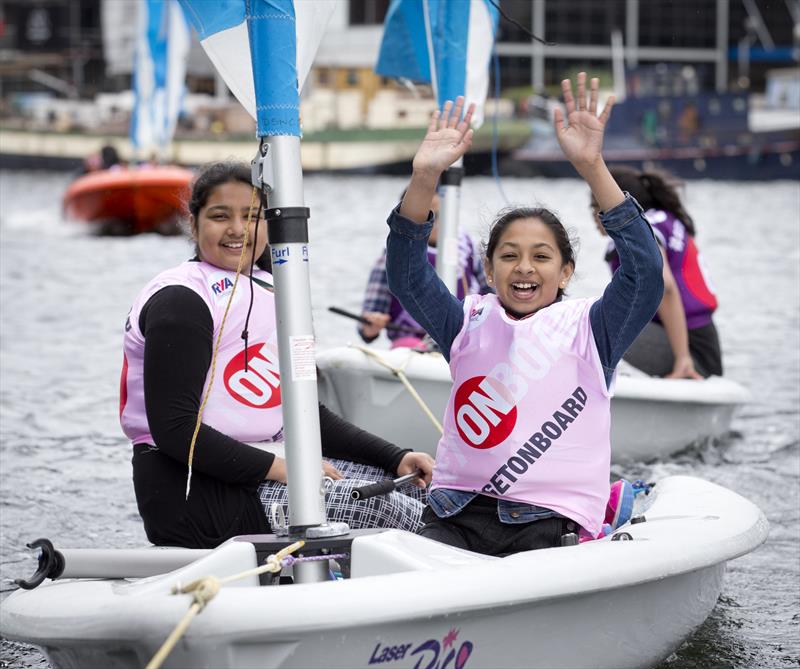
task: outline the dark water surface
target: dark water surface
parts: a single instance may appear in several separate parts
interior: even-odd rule
[[[31,576],[35,563],[24,543],[44,535],[63,547],[139,547],[147,544],[135,504],[131,479],[130,451],[117,422],[122,329],[127,311],[138,290],[156,273],[189,257],[187,240],[146,235],[133,238],[99,238],[61,220],[60,199],[70,177],[62,174],[0,172],[0,590],[11,591],[13,578]],[[723,594],[708,621],[661,668],[781,669],[800,666],[800,188],[797,183],[692,182],[686,189],[687,206],[698,226],[698,239],[721,303],[715,319],[724,345],[726,374],[751,389],[754,400],[735,417],[732,435],[718,443],[691,448],[665,462],[636,464],[614,473],[631,477],[657,478],[669,474],[691,474],[725,485],[762,507],[772,526],[765,546],[729,564]],[[312,291],[317,338],[321,349],[356,339],[353,324],[326,311],[331,304],[359,312],[366,276],[385,239],[385,217],[405,183],[398,178],[313,177],[306,180],[306,203],[311,207]],[[506,180],[502,185],[515,203],[538,201],[555,208],[581,239],[576,281],[571,288],[573,296],[597,294],[609,277],[601,259],[604,246],[589,217],[588,192],[580,181]],[[467,179],[462,199],[463,227],[481,237],[492,215],[503,204],[491,179]],[[1,642],[0,666],[48,667],[39,652],[15,643]]]

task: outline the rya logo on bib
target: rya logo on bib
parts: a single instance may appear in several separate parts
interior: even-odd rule
[[[229,298],[234,286],[234,281],[228,273],[218,272],[211,275],[208,280],[208,286],[215,301],[218,303]],[[234,300],[239,296],[236,294]]]
[[[503,442],[512,432],[516,423],[517,411],[511,391],[496,379],[484,375],[467,379],[456,391],[454,401],[455,422],[459,435],[466,444],[477,449],[490,449]]]
[[[247,348],[248,365],[246,372],[244,362],[246,352],[242,351],[229,360],[224,372],[224,383],[227,390],[233,398],[249,407],[265,409],[281,405],[280,378],[277,357],[269,351],[265,344],[255,344]]]
[[[470,310],[467,329],[472,330],[480,326],[485,321],[489,314],[489,310],[484,304],[477,307],[473,306]]]

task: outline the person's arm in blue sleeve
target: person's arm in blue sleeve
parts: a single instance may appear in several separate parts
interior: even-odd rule
[[[626,194],[625,201],[600,214],[600,219],[609,236],[613,239],[621,264],[599,300],[593,304],[590,310],[591,325],[607,384],[609,384],[616,366],[628,348],[655,314],[663,296],[662,257],[650,226],[643,215],[641,208],[634,198]]]
[[[427,261],[427,241],[433,225],[430,208],[441,174],[466,153],[472,141],[473,132],[469,125],[476,105],[469,105],[462,119],[464,97],[458,97],[455,103],[446,102],[442,110],[433,113],[426,134],[412,161],[412,175],[399,208],[391,213],[388,220],[390,232],[387,242],[387,271],[390,289],[400,301],[403,306],[438,344],[444,356],[448,359],[452,343],[462,326],[464,318],[461,303],[451,295]]]
[[[430,212],[426,223],[416,223],[400,215],[399,208],[395,208],[387,220],[390,230],[387,240],[387,260],[386,265],[389,288],[406,310],[426,331],[437,343],[445,358],[449,360],[450,349],[453,341],[463,325],[464,317],[462,303],[450,293],[427,259],[427,241],[433,225],[433,216]]]

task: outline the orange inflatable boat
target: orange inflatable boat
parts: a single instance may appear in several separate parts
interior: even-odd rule
[[[63,204],[65,214],[68,219],[101,225],[107,231],[134,233],[153,231],[165,232],[176,231],[178,222],[187,217],[186,203],[189,196],[189,186],[194,174],[186,169],[174,167],[123,168],[93,172],[79,178],[71,184],[64,195]]]

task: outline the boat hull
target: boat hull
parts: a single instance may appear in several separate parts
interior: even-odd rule
[[[733,414],[738,406],[748,401],[749,393],[732,380],[717,377],[703,381],[669,380],[619,375],[617,379],[615,393],[611,403],[612,426],[611,430],[612,458],[615,462],[643,461],[665,457],[701,440],[720,437],[728,432]],[[318,385],[320,401],[353,423],[400,446],[434,454],[440,433],[395,375],[356,348],[335,348],[317,354],[317,363],[320,373]],[[403,370],[412,385],[440,422],[444,415],[452,386],[448,365],[440,354],[423,354],[406,349],[376,352],[392,366]]]
[[[293,631],[241,630],[233,640],[229,631],[222,633],[199,617],[163,667],[172,667],[237,667],[301,669],[324,666],[329,669],[352,669],[356,667],[435,667],[453,653],[445,667],[471,669],[551,669],[558,666],[573,669],[635,669],[652,667],[666,657],[707,618],[716,603],[723,584],[724,565],[717,565],[661,581],[565,599],[544,600],[532,605],[524,602],[476,611],[458,611],[412,620],[389,620],[356,628],[341,622],[328,627]],[[61,640],[40,647],[54,669],[136,669],[144,666],[157,651],[170,629],[136,628],[148,636],[142,639],[118,638],[88,645],[85,639],[77,641]],[[279,614],[263,606],[253,613],[266,619]],[[602,621],[610,615],[614,617],[614,628],[604,628]],[[444,645],[451,629],[457,634],[451,646]],[[183,610],[172,610],[173,620],[179,619]],[[234,609],[228,609],[230,616],[242,615]],[[600,643],[601,634],[609,637]]]
[[[468,553],[398,530],[360,536],[352,541],[352,579],[261,588],[254,577],[224,587],[193,622],[163,667],[231,667],[342,668],[384,666],[390,669],[442,669],[651,667],[665,658],[706,619],[721,592],[725,562],[756,548],[767,536],[767,524],[762,513],[747,500],[724,488],[690,477],[670,477],[659,482],[645,510],[647,521],[625,527],[632,541],[599,540],[575,546],[527,552],[500,559]],[[54,667],[141,667],[149,660],[191,604],[188,595],[170,595],[172,585],[209,574],[222,577],[256,565],[254,544],[238,539],[172,574],[129,582],[119,580],[59,581],[10,595],[0,610],[3,636],[41,646]]]
[[[106,170],[85,175],[72,183],[65,193],[63,203],[65,213],[68,219],[95,224],[107,224],[114,223],[126,226],[126,231],[134,233],[157,231],[187,216],[188,187],[194,175],[190,171],[173,167]]]

